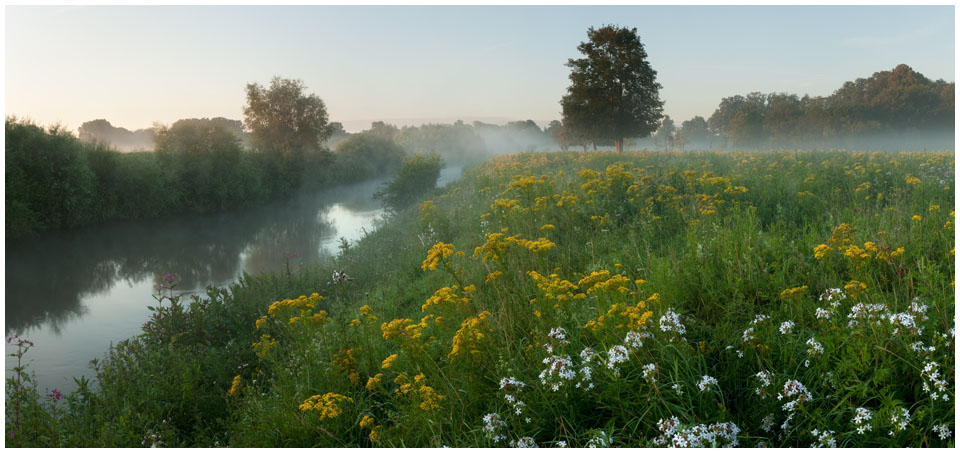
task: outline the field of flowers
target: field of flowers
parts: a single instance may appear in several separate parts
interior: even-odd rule
[[[258,338],[251,346],[257,362],[240,365],[225,394],[230,407],[229,444],[237,446],[732,446],[945,447],[954,445],[954,158],[952,153],[861,153],[841,151],[746,152],[531,153],[499,156],[467,172],[459,184],[344,251],[334,275],[309,295],[263,302],[263,316],[248,325]]]

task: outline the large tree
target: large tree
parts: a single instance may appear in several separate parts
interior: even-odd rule
[[[587,33],[589,41],[581,42],[577,49],[585,56],[579,59],[570,59],[566,65],[571,68],[570,78],[571,84],[561,102],[563,113],[563,123],[569,126],[575,134],[587,137],[595,143],[613,142],[618,152],[622,151],[624,139],[628,137],[645,137],[656,130],[662,116],[663,103],[659,98],[660,84],[656,82],[656,72],[649,64],[646,53],[635,28],[631,29],[611,25],[598,29],[590,28]]]
[[[302,81],[274,77],[268,89],[256,83],[246,85],[247,104],[244,108],[244,123],[249,131],[254,146],[259,150],[277,153],[299,155],[309,151],[317,150],[332,131],[327,126],[328,117],[324,103],[317,95],[304,93],[305,87]]]

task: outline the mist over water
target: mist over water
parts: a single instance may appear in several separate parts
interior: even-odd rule
[[[179,217],[161,220],[116,223],[79,230],[52,232],[33,239],[9,242],[6,250],[5,335],[19,334],[37,344],[28,354],[41,387],[69,390],[74,387],[68,376],[92,375],[87,362],[103,355],[111,343],[139,334],[142,323],[148,320],[154,287],[167,272],[177,274],[176,294],[202,294],[207,285],[222,286],[234,282],[243,273],[279,272],[289,265],[294,268],[324,262],[338,253],[341,237],[353,243],[375,227],[384,210],[370,197],[382,181],[345,186],[256,209],[230,213]],[[459,175],[451,169],[446,172],[448,179]],[[7,358],[6,369],[16,365]]]

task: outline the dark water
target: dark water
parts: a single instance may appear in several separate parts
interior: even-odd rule
[[[5,331],[7,337],[16,334],[36,344],[26,356],[42,390],[56,388],[66,391],[76,388],[71,377],[92,376],[89,360],[102,357],[112,343],[137,335],[150,314],[146,307],[154,303],[154,287],[166,273],[178,273],[177,293],[202,293],[207,285],[222,286],[236,281],[242,273],[280,272],[288,262],[294,267],[323,262],[338,254],[341,237],[352,243],[374,228],[383,211],[371,197],[380,182],[372,182],[334,188],[321,193],[242,212],[178,217],[158,220],[118,223],[65,232],[53,232],[31,240],[6,242]],[[459,177],[460,168],[444,170],[440,184]],[[17,362],[8,356],[14,350],[7,344],[6,375]]]

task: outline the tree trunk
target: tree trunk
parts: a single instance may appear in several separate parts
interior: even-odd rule
[[[593,150],[596,151],[597,151],[596,143],[594,141],[593,143]]]

